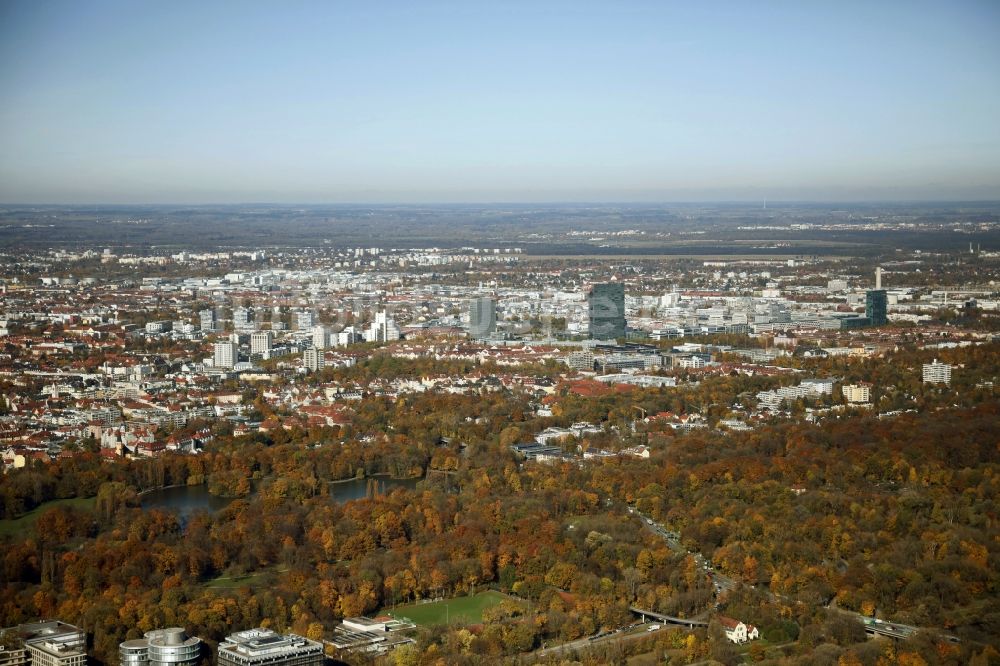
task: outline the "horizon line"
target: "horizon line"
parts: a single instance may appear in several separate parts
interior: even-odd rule
[[[616,200],[585,201],[579,200],[525,201],[432,201],[422,202],[410,201],[388,202],[355,201],[339,202],[287,202],[265,201],[167,202],[148,201],[144,202],[0,202],[1,207],[129,207],[155,206],[194,207],[229,206],[265,206],[284,207],[305,206],[309,207],[328,206],[382,207],[397,206],[429,207],[438,206],[639,206],[704,205],[754,205],[766,210],[774,206],[803,204],[841,206],[852,206],[882,204],[905,205],[921,204],[954,205],[961,204],[1000,205],[999,199],[870,199],[848,200],[800,199],[731,199],[662,201]]]

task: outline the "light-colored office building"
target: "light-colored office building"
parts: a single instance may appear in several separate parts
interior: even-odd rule
[[[375,318],[371,325],[366,337],[369,342],[386,342],[399,340],[401,336],[400,330],[393,319],[385,311],[375,313]]]
[[[25,643],[31,658],[31,666],[85,666],[87,659],[84,649],[60,642],[42,639]]]
[[[258,354],[266,357],[273,344],[274,335],[272,331],[258,331],[251,334],[250,338],[251,354]]]
[[[86,650],[86,638],[84,632],[77,627],[55,620],[22,624],[2,631],[11,633],[23,642],[24,650],[12,650],[11,659],[11,666],[17,662],[28,663],[32,666],[85,666],[87,659]]]
[[[345,346],[359,342],[364,338],[360,335],[353,326],[348,326],[338,333],[336,335],[335,333],[337,346]]]
[[[322,644],[294,634],[281,635],[269,629],[260,628],[231,634],[218,645],[217,658],[218,666],[321,666],[325,658]]]
[[[219,330],[217,314],[215,310],[211,308],[199,311],[200,327],[202,331],[209,332],[213,332]]]
[[[233,312],[233,319],[234,329],[238,331],[243,330],[248,330],[254,328],[254,313],[252,309],[243,307],[236,307]]]
[[[307,330],[312,328],[315,323],[315,315],[313,311],[309,310],[296,312],[296,327],[300,330]]]
[[[827,284],[827,290],[831,292],[842,292],[848,290],[848,284],[846,280],[842,279],[830,279]]]

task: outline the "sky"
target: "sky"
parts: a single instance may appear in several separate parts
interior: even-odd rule
[[[0,0],[0,203],[342,203],[562,202],[1000,200],[1000,1],[982,0],[689,2],[567,1],[399,2],[111,1]]]

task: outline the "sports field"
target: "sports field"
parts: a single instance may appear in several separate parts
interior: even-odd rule
[[[497,591],[486,591],[472,596],[462,596],[435,602],[402,606],[397,607],[388,613],[397,618],[406,618],[418,625],[426,626],[444,624],[473,624],[481,622],[483,611],[499,604],[509,597]]]

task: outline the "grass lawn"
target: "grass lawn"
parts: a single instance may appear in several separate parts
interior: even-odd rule
[[[96,498],[69,498],[46,502],[18,518],[0,520],[0,537],[11,535],[23,534],[32,527],[42,513],[49,509],[59,506],[67,506],[80,509],[91,510],[95,507]]]
[[[402,606],[397,607],[388,614],[398,618],[406,618],[418,625],[427,626],[450,623],[463,624],[474,624],[482,621],[482,614],[484,610],[496,606],[509,597],[500,592],[494,591],[487,591],[471,596],[462,596],[435,602]]]
[[[248,587],[252,588],[258,586],[263,583],[268,576],[286,571],[288,569],[279,569],[275,567],[240,576],[220,576],[204,583],[204,587],[208,588],[225,589],[236,589],[244,587]]]

